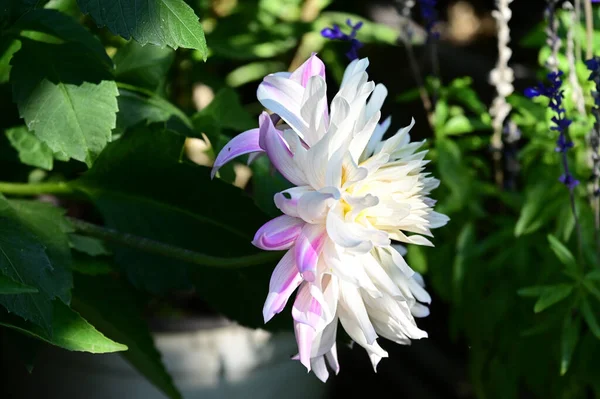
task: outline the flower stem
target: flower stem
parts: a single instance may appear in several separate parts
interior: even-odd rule
[[[65,182],[55,182],[33,183],[22,183],[0,182],[0,193],[4,194],[22,196],[34,196],[46,194],[73,194],[75,191]]]
[[[120,245],[152,254],[159,255],[197,265],[210,267],[229,268],[239,268],[257,265],[278,260],[282,255],[278,252],[263,252],[252,255],[248,255],[232,258],[226,258],[207,255],[186,249],[145,238],[89,223],[76,218],[69,218],[69,220],[76,231],[83,235],[97,238]]]

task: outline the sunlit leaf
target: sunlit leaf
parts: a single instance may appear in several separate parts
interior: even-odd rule
[[[13,329],[19,332],[62,348],[72,351],[79,351],[93,353],[109,353],[127,350],[127,346],[118,343],[106,337],[98,331],[87,321],[76,312],[60,301],[55,301],[49,305],[53,306],[52,335],[48,334],[41,328],[11,315],[0,313],[0,325]]]
[[[99,26],[107,26],[110,31],[127,39],[132,38],[143,45],[149,43],[160,46],[168,46],[175,49],[179,47],[195,49],[201,52],[205,59],[207,55],[206,42],[201,24],[191,7],[182,0],[152,0],[141,2],[134,0],[104,0],[100,3],[96,0],[78,0],[78,4],[84,13],[89,13]]]

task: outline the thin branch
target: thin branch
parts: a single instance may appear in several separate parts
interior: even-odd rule
[[[69,218],[70,222],[77,232],[83,235],[97,238],[120,245],[152,254],[159,255],[189,263],[207,267],[230,268],[234,269],[257,265],[276,261],[281,257],[281,253],[277,252],[261,252],[253,255],[249,255],[232,258],[226,258],[207,255],[143,237],[121,232],[116,230],[100,226],[83,221],[79,219]]]

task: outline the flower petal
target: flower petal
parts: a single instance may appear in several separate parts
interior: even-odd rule
[[[290,248],[300,233],[305,222],[301,219],[286,215],[282,215],[264,224],[256,233],[252,242],[252,244],[261,249],[268,250],[284,250]]]
[[[326,382],[329,376],[329,373],[327,369],[324,356],[321,356],[311,359],[311,364],[313,373],[323,382]]]
[[[367,344],[372,345],[377,338],[377,334],[371,322],[366,308],[359,290],[351,284],[344,283],[340,285],[340,304],[343,309],[345,314],[356,322],[365,338]]]
[[[281,136],[273,124],[268,114],[264,111],[260,117],[260,134],[264,139],[265,149],[270,160],[273,165],[287,180],[296,185],[305,185],[305,180],[304,173],[296,166],[291,153],[285,141]]]
[[[263,308],[263,313],[265,324],[276,314],[283,310],[290,296],[302,281],[302,279],[296,267],[294,260],[294,250],[292,247],[283,257],[277,265],[272,273],[269,285],[269,292]]]
[[[296,217],[300,217],[300,215],[297,208],[298,208],[299,199],[306,193],[315,192],[310,186],[301,186],[299,187],[294,187],[283,191],[279,193],[275,194],[274,198],[275,206],[279,209],[284,213],[290,216]]]
[[[257,92],[257,98],[263,106],[279,116],[292,128],[304,137],[304,134],[309,125],[302,119],[300,111],[301,109],[301,102],[305,90],[301,85],[290,79],[282,76],[272,75],[268,75],[259,86]]]
[[[236,136],[225,145],[225,146],[219,153],[215,160],[211,173],[211,178],[213,178],[221,167],[233,159],[242,155],[251,153],[264,152],[264,151],[259,144],[259,136],[260,138],[259,128],[255,128],[244,132]]]
[[[310,224],[306,224],[303,228],[296,242],[295,251],[295,257],[298,270],[306,281],[315,281],[318,259],[326,239],[327,238],[325,229],[323,225]]]
[[[325,192],[317,191],[308,192],[302,195],[298,200],[297,211],[300,217],[308,223],[320,223],[324,222],[327,215],[327,211],[332,201],[339,199],[339,191],[333,191],[325,190]]]
[[[298,357],[300,361],[307,369],[309,372],[311,369],[311,353],[314,339],[316,335],[315,329],[306,324],[298,322],[294,322],[294,329],[297,343],[299,351],[299,355]]]
[[[325,80],[325,65],[315,53],[313,53],[310,58],[306,61],[291,74],[290,78],[304,87],[306,87],[310,78],[314,76],[319,76]]]

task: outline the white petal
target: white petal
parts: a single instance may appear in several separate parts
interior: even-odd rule
[[[319,356],[321,357],[313,358],[311,360],[311,364],[313,373],[323,382],[326,382],[329,376],[329,373],[326,366],[324,356]]]
[[[352,285],[343,282],[340,286],[340,304],[344,311],[343,313],[354,320],[355,320],[365,338],[367,344],[372,345],[378,337],[370,320],[362,298],[358,289]]]

